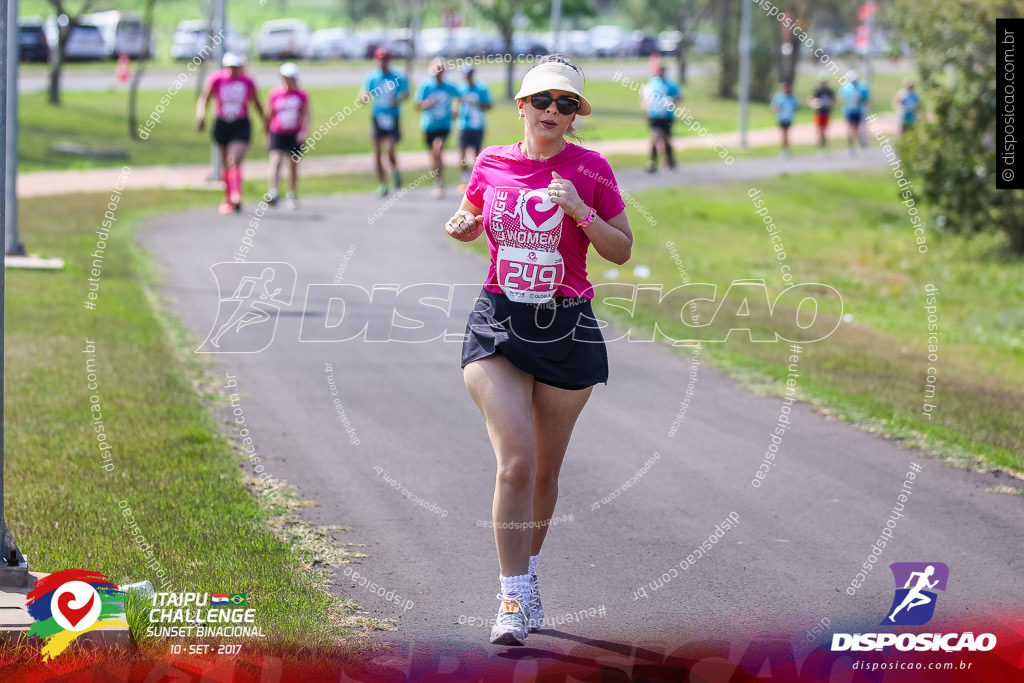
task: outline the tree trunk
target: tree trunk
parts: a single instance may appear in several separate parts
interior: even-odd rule
[[[62,70],[66,55],[67,45],[71,30],[70,26],[62,28],[58,27],[57,35],[58,41],[57,49],[50,52],[48,97],[49,103],[57,106],[61,105],[61,78]]]
[[[684,38],[678,43],[677,50],[678,80],[681,87],[686,85],[686,76],[688,53],[690,46],[690,42],[687,38],[688,18],[687,13],[689,8],[683,4],[678,10],[676,14],[676,24],[675,28]]]
[[[149,43],[152,33],[154,9],[157,0],[147,0],[143,24],[147,45],[146,49],[137,61],[137,68],[130,84],[128,104],[128,114],[129,138],[138,139],[137,131],[138,127],[137,107],[138,91],[145,69],[146,63],[150,57]]]
[[[504,46],[505,53],[509,58],[506,63],[506,95],[509,100],[513,99],[517,90],[514,86],[515,75],[514,70],[515,55],[513,55],[513,48],[512,44],[514,27],[511,24],[501,27],[501,31],[504,42]]]
[[[738,80],[738,37],[737,22],[733,19],[739,14],[733,10],[733,0],[721,0],[720,4],[719,27],[719,45],[720,67],[719,80],[717,96],[724,99],[734,99],[736,95],[736,88]]]

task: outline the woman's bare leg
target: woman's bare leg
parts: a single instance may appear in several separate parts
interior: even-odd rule
[[[537,455],[533,429],[532,406],[534,378],[516,368],[502,355],[493,355],[466,365],[463,378],[473,399],[483,414],[497,461],[497,468],[492,515],[500,571],[503,576],[518,576],[528,573],[532,523],[534,518],[533,505],[534,484],[537,472]]]
[[[592,392],[592,387],[582,390],[566,390],[536,382],[534,386],[532,408],[537,460],[537,468],[533,498],[534,527],[532,533],[530,555],[537,555],[540,551],[557,502],[559,473],[576,421]]]

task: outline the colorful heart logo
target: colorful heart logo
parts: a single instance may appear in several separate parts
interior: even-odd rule
[[[73,627],[77,627],[88,615],[91,610],[96,597],[94,592],[90,595],[84,607],[74,608],[69,604],[77,598],[73,593],[68,592],[59,595],[57,599],[57,605],[60,612]]]
[[[564,214],[563,210],[557,204],[553,203],[545,190],[534,190],[526,194],[523,198],[523,222],[525,227],[540,232],[550,231],[561,224]]]

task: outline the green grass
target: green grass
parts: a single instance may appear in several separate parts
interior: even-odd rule
[[[129,139],[126,93],[66,93],[61,107],[48,105],[44,93],[22,94],[20,104],[19,170],[23,171],[129,165],[205,163],[209,160],[209,134],[194,131],[195,92],[198,76],[193,74],[183,89],[173,97],[147,140]],[[591,81],[586,91],[596,113],[585,120],[580,116],[578,130],[584,142],[600,140],[646,138],[650,132],[639,106],[639,95],[612,81]],[[712,95],[713,80],[693,79],[687,89],[686,105],[693,116],[712,133],[724,133],[737,129],[736,102],[716,100]],[[356,110],[321,138],[311,156],[369,153],[369,110]],[[513,102],[499,98],[489,115],[487,144],[507,144],[521,139],[523,130]],[[354,103],[358,87],[312,88],[310,94],[314,117],[314,130],[335,113]],[[69,156],[51,151],[53,143],[70,142],[93,147],[122,150],[128,155],[126,160],[104,160]],[[405,105],[402,124],[404,137],[398,149],[421,151],[424,147],[417,114],[410,103]],[[139,96],[139,125],[144,124],[164,96],[162,91],[142,91]],[[774,115],[766,105],[754,103],[750,111],[750,128],[773,127]],[[897,90],[901,75],[881,74],[875,86],[879,94]],[[266,142],[257,123],[249,158],[265,156]],[[693,135],[678,123],[675,130],[677,137]],[[887,109],[888,96],[878,98],[880,112]],[[805,112],[797,120],[810,121],[809,113]],[[492,91],[497,94],[499,84],[491,83]],[[269,84],[261,83],[264,98]]]
[[[216,193],[136,191],[125,194],[104,255],[97,311],[83,310],[99,218],[108,199],[100,195],[74,195],[53,199],[24,199],[21,203],[22,234],[31,237],[32,250],[64,255],[67,267],[60,271],[7,270],[6,346],[6,517],[33,570],[51,572],[71,567],[89,567],[103,572],[118,584],[149,579],[158,591],[245,592],[268,639],[253,645],[333,647],[344,641],[353,647],[362,634],[351,614],[354,605],[326,593],[324,573],[303,571],[328,547],[323,535],[302,527],[289,511],[298,504],[285,496],[286,505],[273,507],[244,481],[237,452],[220,431],[210,409],[219,391],[191,354],[180,351],[188,341],[154,312],[145,287],[147,269],[134,244],[134,230],[146,216],[216,201]],[[169,584],[165,585],[125,528],[122,506],[130,508]],[[104,472],[90,411],[94,392],[113,457],[113,470]],[[146,614],[134,599],[128,612],[134,636],[145,641]],[[88,388],[86,340],[93,342],[97,389]]]
[[[667,290],[683,282],[666,244],[673,241],[691,281],[718,284],[718,300],[732,281],[749,278],[765,279],[770,300],[782,290],[783,283],[769,237],[746,194],[750,186],[758,187],[780,233],[795,282],[827,283],[839,291],[852,321],[821,342],[806,344],[800,362],[800,390],[805,398],[875,430],[948,455],[977,455],[992,464],[1024,472],[1024,438],[1019,425],[1024,410],[1024,286],[1020,262],[1010,259],[998,234],[968,239],[929,232],[927,254],[918,254],[909,221],[890,175],[880,172],[790,176],[747,183],[636,192],[633,197],[658,221],[655,229],[631,208],[635,240],[631,265],[646,264],[652,271],[648,283],[664,283]],[[733,333],[728,342],[706,344],[707,356],[751,383],[777,387],[786,377],[787,343],[751,343],[744,333]],[[939,351],[936,363],[927,361],[927,328],[924,286],[929,283],[938,286]],[[777,330],[792,339],[793,324],[763,315],[753,306],[753,328],[759,336]],[[926,369],[935,365],[938,379],[932,420],[922,417]],[[667,323],[652,305],[641,305],[636,319],[643,330]],[[597,283],[612,266],[594,256],[591,269]],[[672,338],[693,337],[678,321],[664,328]],[[628,266],[620,269],[620,282],[640,282]],[[720,335],[728,327],[722,315],[710,327]],[[702,307],[701,320],[708,323],[715,309]]]

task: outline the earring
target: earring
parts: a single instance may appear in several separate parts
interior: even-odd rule
[[[520,110],[519,113],[519,117],[518,117],[520,120],[524,118],[524,114],[522,110]]]

